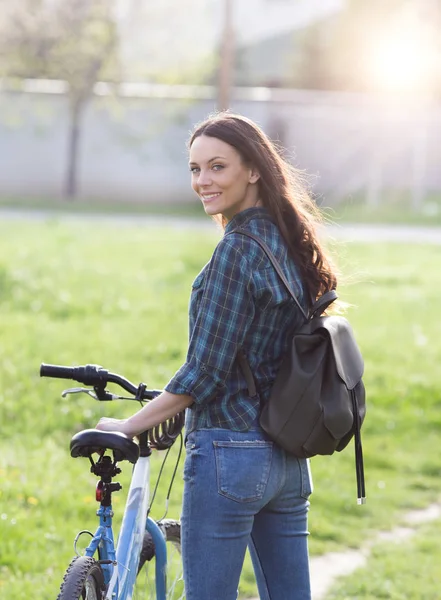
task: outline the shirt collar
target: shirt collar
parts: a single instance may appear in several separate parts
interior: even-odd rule
[[[228,233],[244,225],[252,219],[261,218],[272,220],[269,213],[267,209],[263,207],[251,207],[240,212],[233,217],[227,224],[225,228],[225,233]]]

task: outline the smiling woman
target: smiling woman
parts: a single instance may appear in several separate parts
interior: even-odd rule
[[[206,213],[210,215],[222,214],[227,220],[231,220],[234,215],[247,208],[261,205],[257,183],[259,175],[254,167],[246,165],[234,147],[217,138],[202,135],[195,139],[190,148],[190,168],[192,175],[192,188],[201,199]]]
[[[284,160],[270,140],[256,124],[245,117],[228,113],[218,113],[197,125],[189,142],[189,161],[192,188],[201,200],[206,213],[221,220],[225,234],[218,244],[211,259],[193,281],[190,305],[190,333],[186,360],[156,399],[126,420],[101,419],[97,428],[123,432],[131,437],[186,408],[186,452],[181,536],[186,600],[235,600],[246,549],[250,549],[261,597],[277,600],[309,600],[310,590],[307,538],[307,516],[312,483],[308,460],[287,453],[270,439],[260,425],[260,415],[289,344],[290,334],[303,323],[302,311],[320,296],[336,287],[336,277],[320,244],[315,230],[314,205],[300,183],[296,171]],[[292,290],[290,294],[262,248],[251,238],[256,236],[264,241],[277,258]],[[252,370],[254,385],[249,387],[250,378],[243,365]],[[252,236],[240,235],[238,228]]]

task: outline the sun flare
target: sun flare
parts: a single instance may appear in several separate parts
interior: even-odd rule
[[[366,63],[368,80],[371,86],[380,91],[401,91],[416,92],[429,90],[432,82],[437,72],[437,56],[436,47],[430,36],[424,36],[422,31],[407,31],[401,30],[392,35],[391,31],[387,36],[377,39],[372,43],[367,51],[367,58]]]

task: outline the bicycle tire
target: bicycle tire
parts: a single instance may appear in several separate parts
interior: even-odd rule
[[[166,596],[167,600],[183,600],[185,597],[182,570],[181,549],[181,530],[179,521],[167,519],[158,523],[164,535],[167,545],[167,575]],[[155,598],[155,566],[154,562],[155,554],[155,546],[152,537],[147,531],[144,536],[139,565],[137,578],[133,595],[133,600],[144,600]]]
[[[73,559],[65,573],[57,600],[102,600],[105,589],[104,578],[102,570],[96,560],[90,557],[80,556]]]

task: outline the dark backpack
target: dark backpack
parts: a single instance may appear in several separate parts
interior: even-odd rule
[[[313,305],[307,314],[297,299],[272,252],[262,240],[248,231],[237,229],[233,233],[239,233],[254,239],[264,250],[304,317],[304,323],[292,336],[290,349],[284,358],[271,390],[269,401],[263,404],[259,423],[269,437],[288,452],[298,457],[306,458],[318,455],[329,455],[344,449],[353,437],[355,438],[355,457],[357,482],[358,504],[365,504],[365,487],[362,448],[360,431],[365,415],[365,390],[362,378],[364,366],[362,357],[349,322],[341,316],[322,316],[323,312],[338,298],[334,289],[322,295]],[[244,354],[239,352],[238,359],[252,395],[256,393],[254,378]]]

